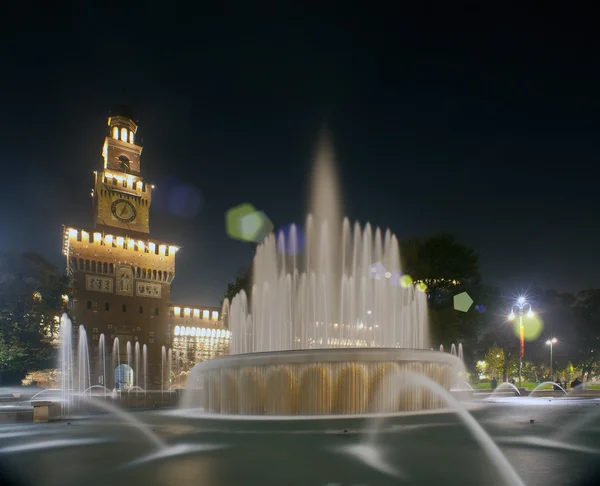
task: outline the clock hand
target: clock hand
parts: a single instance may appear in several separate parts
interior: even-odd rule
[[[124,206],[120,213],[120,217],[121,215],[122,217],[125,212],[127,208],[127,206]]]

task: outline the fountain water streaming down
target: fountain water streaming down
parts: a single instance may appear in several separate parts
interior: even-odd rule
[[[127,372],[129,372],[129,370],[133,368],[133,364],[132,347],[131,341],[127,341],[126,349],[127,357],[127,365],[128,367]]]
[[[173,370],[173,354],[172,349],[169,349],[167,355],[167,362],[168,366],[167,370],[168,370],[167,380],[167,384],[170,390],[171,381],[171,377]]]
[[[546,385],[551,385],[553,386],[552,390],[556,390],[555,389],[554,387],[558,387],[565,395],[569,395],[568,394],[564,388],[556,383],[552,381],[545,381],[536,386],[531,392],[529,396],[529,397],[533,397],[536,392]]]
[[[104,388],[106,397],[106,351],[105,336],[102,332],[99,339],[99,348],[98,346],[99,354],[99,364],[100,369],[98,374],[101,375],[101,384]]]
[[[78,356],[78,371],[79,377],[78,381],[79,389],[78,388],[79,393],[83,393],[91,384],[91,377],[89,353],[86,329],[81,324],[79,327]]]
[[[237,295],[231,303],[228,317],[232,338],[231,354],[283,350],[350,347],[428,348],[426,295],[412,286],[401,288],[384,276],[400,270],[399,246],[397,239],[387,230],[385,234],[367,224],[364,230],[356,223],[352,231],[349,220],[345,219],[340,232],[336,225],[325,221],[316,230],[312,219],[309,215],[306,225],[306,243],[303,256],[279,254],[277,248],[288,247],[293,251],[299,245],[294,239],[294,231],[290,232],[290,245],[284,241],[285,235],[279,234],[279,244],[271,234],[258,249],[254,262],[254,283],[250,303],[244,291]],[[381,276],[373,271],[373,265],[380,261],[388,272]],[[332,242],[341,239],[341,251],[333,253]],[[333,261],[328,261],[330,254]]]
[[[148,363],[147,350],[147,346],[145,343],[142,348],[142,353],[143,357],[142,361],[143,365],[143,389],[147,391],[147,371]]]
[[[141,355],[140,345],[138,341],[136,341],[134,350],[135,350],[135,386],[140,386],[140,353]]]
[[[457,356],[457,349],[455,344],[453,343],[451,346],[451,352],[450,350],[451,355],[456,356]]]
[[[118,368],[120,371],[120,345],[119,338],[117,337],[116,336],[113,342],[112,365],[112,369],[114,370]],[[117,383],[113,383],[113,388],[117,389]],[[113,374],[113,381],[115,381],[114,378],[114,371]]]
[[[492,397],[498,392],[503,389],[511,389],[515,391],[517,395],[521,395],[521,394],[518,388],[513,384],[509,382],[501,382],[497,387],[492,393],[491,395]]]
[[[61,387],[61,406],[63,415],[69,413],[72,402],[72,396],[70,392],[74,389],[73,375],[74,377],[72,334],[72,324],[66,313],[61,316],[60,331],[60,351]]]
[[[462,361],[464,361],[464,354],[463,347],[462,343],[459,343],[458,348],[458,358]]]
[[[225,325],[231,332],[230,355],[198,363],[188,378],[182,407],[202,406],[209,412],[264,415],[321,415],[411,411],[441,407],[440,403],[420,390],[411,391],[402,403],[379,403],[371,400],[381,386],[383,376],[414,371],[427,374],[448,390],[455,384],[457,373],[464,368],[455,355],[429,350],[427,294],[400,277],[402,272],[398,239],[390,231],[342,220],[331,146],[327,141],[322,141],[317,155],[312,184],[311,214],[307,216],[303,233],[297,226],[291,225],[288,232],[268,236],[258,248],[253,263],[253,286],[250,296],[242,291],[222,307]]]
[[[444,352],[444,347],[442,343],[439,348],[440,353],[441,352]]]
[[[229,304],[228,324],[232,333],[231,354],[284,350],[351,347],[428,348],[427,303],[425,294],[411,285],[404,289],[396,277],[401,270],[398,239],[389,230],[383,231],[368,224],[363,229],[357,222],[352,226],[349,219],[341,219],[331,146],[326,141],[321,143],[313,179],[312,214],[307,217],[304,238],[299,239],[300,229],[292,225],[288,234],[271,235],[257,248],[253,269],[254,283],[250,298],[242,291]]]
[[[164,392],[165,386],[164,388],[165,383],[166,363],[166,347],[163,345],[161,349],[161,393]]]

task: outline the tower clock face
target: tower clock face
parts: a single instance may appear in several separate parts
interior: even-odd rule
[[[136,217],[136,210],[134,205],[130,202],[124,199],[118,199],[113,202],[111,207],[111,211],[114,217],[118,220],[125,223],[129,223],[133,221]]]

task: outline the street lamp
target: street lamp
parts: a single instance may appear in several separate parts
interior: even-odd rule
[[[557,343],[557,339],[555,338],[550,339],[552,340],[546,340],[546,345],[550,345],[550,377],[551,381],[554,381],[553,374],[553,344]]]
[[[522,295],[511,308],[508,319],[512,321],[517,315],[519,318],[520,345],[519,368],[518,370],[519,386],[520,388],[522,384],[522,360],[524,356],[524,333],[523,316],[525,315],[531,319],[534,315],[531,306]]]

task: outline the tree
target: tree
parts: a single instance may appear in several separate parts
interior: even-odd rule
[[[502,375],[504,371],[505,355],[504,350],[498,346],[494,345],[487,350],[485,354],[485,367],[490,376],[497,378]]]
[[[474,343],[480,318],[474,309],[465,314],[453,309],[453,296],[466,290],[473,299],[483,291],[479,271],[478,255],[473,249],[459,242],[452,234],[440,233],[424,239],[410,238],[400,242],[403,267],[403,273],[411,276],[414,281],[423,282],[427,287],[431,339],[434,344],[442,343],[448,345],[453,342],[469,340]]]
[[[247,266],[249,267],[244,268],[240,268],[236,277],[234,281],[229,283],[226,290],[224,297],[228,299],[230,303],[234,297],[242,290],[244,290],[249,298],[251,294],[252,284],[252,265]]]
[[[593,374],[598,372],[600,367],[600,289],[592,289],[579,292],[571,305],[574,312],[573,326],[569,335],[576,347],[576,352],[573,353],[573,365],[580,370],[583,381],[589,380]]]
[[[0,251],[0,379],[18,382],[27,372],[41,369],[50,366],[54,360],[59,328],[58,317],[65,307],[64,296],[70,297],[71,293],[68,278],[60,275],[58,269],[39,254],[30,252],[22,253],[11,251]]]

